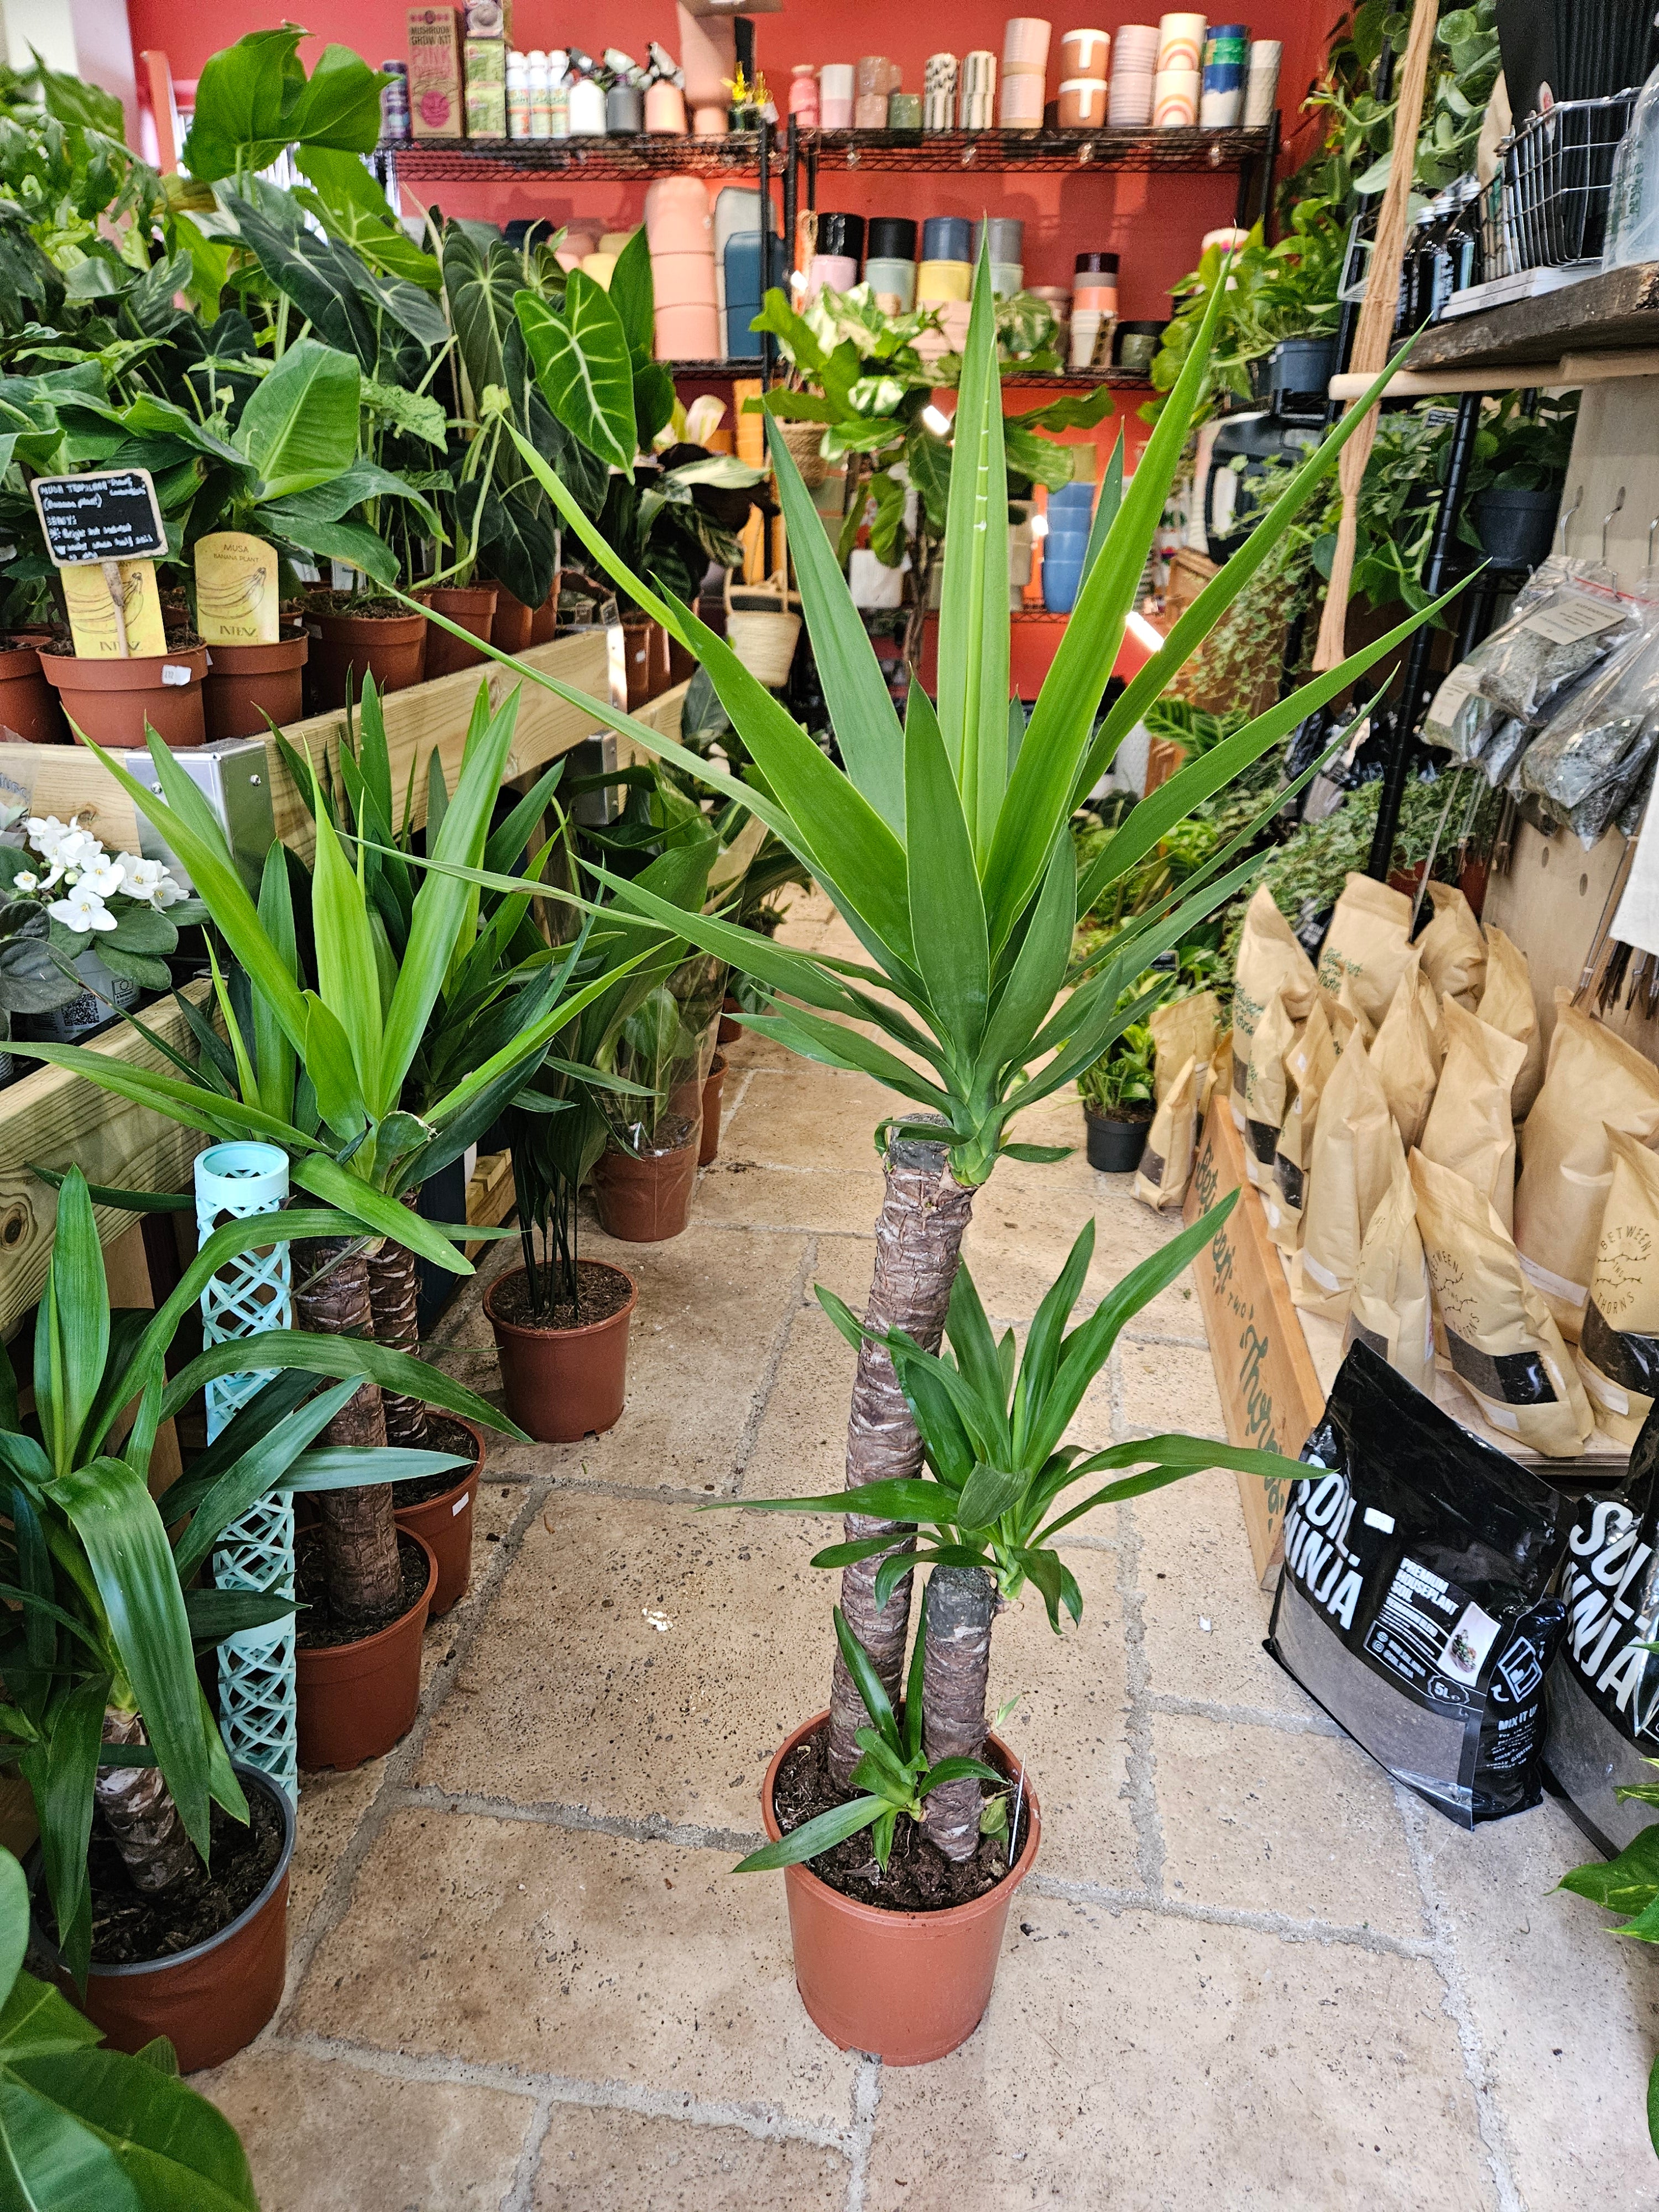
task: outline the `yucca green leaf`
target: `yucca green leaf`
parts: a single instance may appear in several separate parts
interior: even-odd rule
[[[36,1409],[46,1449],[56,1473],[64,1475],[71,1468],[106,1367],[109,1347],[110,1315],[101,1245],[86,1182],[77,1168],[69,1173],[59,1193],[52,1244],[35,1333],[34,1380]]]
[[[989,951],[972,837],[935,714],[919,682],[909,690],[903,741],[908,847],[905,854],[910,930],[916,964],[942,1030],[969,1053],[976,1048],[985,1028],[989,990]]]
[[[779,1839],[748,1854],[733,1870],[738,1872],[774,1870],[804,1863],[872,1825],[887,1808],[884,1798],[866,1795],[816,1816]]]
[[[312,890],[318,994],[343,1032],[356,1073],[358,1090],[373,1119],[379,1119],[397,1105],[396,1089],[388,1090],[382,1055],[383,1026],[375,953],[362,882],[347,858],[325,810],[319,805],[314,810],[315,847]],[[311,1020],[307,1006],[307,1058]]]
[[[995,1077],[1008,1065],[1024,1066],[1034,1036],[1046,1020],[1066,980],[1079,904],[1074,843],[1068,825],[1058,830],[1036,903],[1018,936],[1018,954],[998,994],[979,1055],[985,1067]]]
[[[291,1119],[297,1058],[293,1042],[262,989],[251,992],[258,1106],[274,1118]],[[297,939],[285,848],[274,841],[264,862],[257,915],[273,954],[299,988]]]
[[[1112,449],[1097,494],[1082,568],[1082,578],[1085,582],[1109,536],[1121,503],[1124,468],[1125,435],[1121,430]]]

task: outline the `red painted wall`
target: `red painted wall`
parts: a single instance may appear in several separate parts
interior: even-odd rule
[[[1236,180],[1231,176],[1003,176],[978,180],[941,175],[862,179],[829,170],[820,173],[819,206],[865,213],[1018,215],[1026,219],[1025,273],[1029,284],[1069,283],[1076,252],[1103,248],[1122,255],[1119,312],[1131,319],[1168,314],[1167,287],[1192,269],[1203,232],[1233,219]],[[855,59],[863,52],[885,51],[903,67],[907,88],[920,89],[925,56],[940,47],[1000,49],[1007,0],[956,0],[946,16],[863,0],[787,0],[781,14],[756,17],[759,62],[776,94],[787,87],[792,63]],[[592,52],[613,44],[641,57],[651,37],[677,50],[677,15],[671,0],[629,0],[612,9],[575,9],[567,0],[514,0],[514,43],[524,49],[574,42]],[[268,0],[222,0],[213,8],[173,0],[128,0],[135,52],[164,49],[176,80],[191,81],[212,52],[283,14]],[[643,185],[551,182],[445,190],[446,208],[498,221],[521,214],[625,228],[640,220]],[[1287,130],[1322,58],[1334,0],[1255,0],[1241,9],[1255,36],[1277,38],[1285,45],[1279,98]],[[350,44],[374,63],[404,52],[404,9],[393,0],[341,0],[313,18],[320,37]],[[1157,20],[1155,6],[1128,13],[1122,2],[1103,9],[1085,1],[1054,18],[1057,33],[1075,21],[1115,30],[1121,20]]]

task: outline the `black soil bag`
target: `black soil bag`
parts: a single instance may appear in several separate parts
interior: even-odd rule
[[[1546,1596],[1565,1541],[1569,1506],[1550,1485],[1464,1430],[1359,1341],[1349,1350],[1302,1461],[1322,1471],[1292,1486],[1285,1526],[1285,1560],[1267,1647],[1304,1690],[1391,1774],[1466,1829],[1540,1802],[1544,1676],[1565,1616],[1559,1601]]]
[[[1565,1794],[1580,1825],[1599,1849],[1613,1856],[1654,1821],[1653,1807],[1618,1799],[1618,1788],[1653,1784],[1652,1759],[1659,1759],[1659,1653],[1645,1648],[1659,1636],[1659,1407],[1656,1403],[1632,1447],[1628,1475],[1618,1496],[1585,1497],[1577,1504],[1560,1587],[1567,1612],[1566,1631],[1549,1675],[1547,1778]]]

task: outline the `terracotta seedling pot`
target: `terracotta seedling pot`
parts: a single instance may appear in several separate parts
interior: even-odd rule
[[[489,638],[496,649],[515,653],[525,649],[532,641],[532,628],[536,611],[497,582],[495,606]]]
[[[637,1286],[624,1270],[614,1270],[629,1286],[625,1306],[596,1322],[568,1329],[532,1327],[501,1319],[494,1304],[498,1293],[523,1269],[513,1269],[487,1287],[483,1308],[495,1334],[508,1413],[515,1422],[538,1442],[574,1442],[589,1433],[602,1433],[615,1424],[623,1409],[629,1325],[637,1299]]]
[[[701,1167],[710,1164],[718,1157],[724,1081],[728,1065],[725,1053],[717,1050],[703,1087],[702,1099],[702,1135],[697,1164]]]
[[[88,737],[106,747],[137,749],[146,743],[146,722],[171,750],[198,745],[205,741],[203,700],[207,666],[207,648],[199,646],[164,654],[104,660],[50,653],[40,656],[41,672],[59,695],[66,716]],[[164,680],[164,672],[185,671],[183,679]]]
[[[68,743],[71,739],[55,691],[42,672],[41,656],[37,647],[14,643],[9,649],[0,649],[0,742]]]
[[[449,1489],[424,1502],[395,1510],[396,1525],[422,1540],[436,1560],[437,1578],[429,1602],[428,1620],[441,1618],[465,1594],[470,1582],[474,1514],[477,1490],[486,1452],[485,1433],[477,1425],[458,1415],[445,1413],[442,1418],[466,1430],[473,1443],[474,1462]]]
[[[970,1903],[935,1912],[893,1911],[860,1904],[830,1887],[803,1864],[784,1869],[798,1990],[813,2022],[839,2047],[871,2052],[890,2065],[917,2065],[943,2058],[972,2035],[989,2002],[1010,1905],[1036,1858],[1041,1832],[1038,1802],[1027,1777],[1020,1813],[1024,1839],[1015,1864],[1006,1880]],[[782,1832],[772,1809],[774,1779],[785,1756],[828,1720],[823,1712],[795,1730],[775,1754],[762,1784],[761,1804],[767,1835],[775,1842]],[[993,1735],[988,1741],[993,1759],[1012,1775],[1020,1770],[1015,1756]]]
[[[354,698],[362,696],[365,677],[372,673],[382,695],[409,688],[421,681],[428,625],[423,614],[401,611],[395,614],[349,613],[313,606],[307,613],[307,628],[311,647],[309,668],[314,707],[319,711],[329,711],[344,705],[349,681]]]
[[[235,646],[219,644],[209,648],[210,668],[203,696],[206,729],[210,742],[265,735],[269,726],[265,716],[280,727],[299,720],[303,715],[303,672],[308,656],[309,639],[304,634],[279,639],[275,643]]]
[[[741,1024],[737,1018],[741,1012],[740,1002],[729,993],[724,999],[717,1031],[717,1044],[723,1046],[733,1042],[743,1034]]]
[[[623,623],[627,690],[627,706],[630,712],[648,702],[651,695],[651,625],[648,619],[635,616],[624,617]]]
[[[662,624],[653,620],[650,625],[649,655],[650,659],[649,697],[654,699],[671,688],[672,682],[669,634]]]
[[[595,1175],[595,1196],[599,1219],[607,1234],[623,1242],[646,1243],[662,1241],[682,1233],[688,1224],[698,1163],[699,1135],[695,1121],[685,1141],[677,1147],[638,1157],[610,1150],[601,1156]]]
[[[429,1571],[426,1589],[410,1610],[386,1628],[356,1643],[296,1651],[299,1762],[302,1767],[350,1769],[391,1749],[413,1724],[419,1702],[421,1643],[436,1585],[439,1568],[430,1544],[413,1531],[409,1531],[427,1557]]]
[[[668,635],[669,682],[671,687],[690,681],[698,665],[695,655],[676,639]]]
[[[558,620],[558,601],[562,581],[562,571],[556,571],[551,586],[545,600],[534,611],[532,618],[531,644],[539,644],[549,641],[556,635]]]
[[[489,641],[497,603],[497,587],[492,584],[436,588],[422,594],[425,605],[458,623],[480,640]],[[483,664],[488,657],[477,647],[466,643],[440,625],[428,625],[426,653],[425,674],[428,680]]]
[[[257,1792],[272,1802],[283,1820],[283,1840],[276,1864],[259,1896],[223,1930],[201,1944],[163,1960],[125,1965],[91,1965],[84,1998],[59,1960],[42,1887],[37,1883],[33,1929],[35,1940],[53,1966],[52,1978],[64,1996],[100,2029],[114,2049],[131,2055],[161,2035],[173,2043],[182,2073],[223,2063],[252,2040],[275,2014],[283,1996],[286,1967],[286,1918],[289,1865],[295,1841],[295,1815],[285,1792],[262,1772],[238,1761],[234,1771],[250,1798]]]

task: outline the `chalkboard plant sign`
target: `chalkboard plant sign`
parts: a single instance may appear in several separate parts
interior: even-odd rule
[[[73,653],[43,654],[42,672],[61,695],[72,731],[101,744],[128,748],[141,746],[151,727],[172,750],[198,745],[206,740],[202,698],[208,657],[203,646],[168,647],[155,563],[168,551],[167,534],[149,470],[132,467],[75,475],[36,477],[30,487],[47,555],[58,570],[70,623]]]

